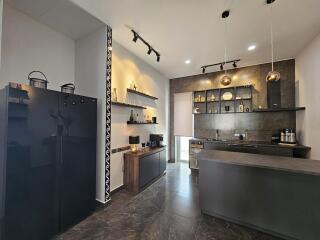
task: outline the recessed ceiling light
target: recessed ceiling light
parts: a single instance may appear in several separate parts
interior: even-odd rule
[[[185,64],[190,64],[191,62],[191,60],[187,60],[186,59]]]
[[[251,45],[248,47],[248,51],[252,51],[256,49],[256,45]]]

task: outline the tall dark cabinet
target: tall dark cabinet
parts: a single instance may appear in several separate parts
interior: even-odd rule
[[[92,212],[95,207],[96,129],[97,100],[93,98],[86,97],[31,87],[26,85],[17,85],[13,84],[0,91],[0,169],[1,173],[0,184],[0,231],[2,239],[11,240],[19,239],[42,240],[47,239],[77,223]]]

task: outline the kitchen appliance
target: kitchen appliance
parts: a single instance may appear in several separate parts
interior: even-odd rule
[[[202,149],[203,151],[204,147],[204,142],[201,140],[195,140],[193,139],[189,141],[189,168],[192,170],[197,170],[199,169],[199,165],[198,156]]]
[[[150,134],[150,147],[152,148],[161,147],[165,146],[163,144],[163,134]]]
[[[290,128],[281,130],[280,137],[280,143],[285,144],[291,144],[295,145],[297,143],[296,140],[296,134],[294,129],[288,129]]]
[[[40,71],[33,71],[29,73],[28,77],[30,86],[36,87],[38,88],[47,89],[47,86],[48,82],[46,77],[44,73]],[[35,73],[40,73],[43,77],[43,79],[41,78],[30,77]]]
[[[96,166],[97,102],[95,98],[67,94],[56,91],[51,91],[26,85],[12,84],[0,91],[0,207],[0,228],[3,234],[0,238],[8,240],[25,239],[40,240],[49,239],[72,226],[91,214],[95,210]]]
[[[129,143],[131,148],[131,152],[136,152],[138,151],[137,144],[141,143],[140,142],[140,137],[138,136],[129,136]]]
[[[61,86],[61,92],[65,93],[74,94],[75,89],[75,85],[72,83],[67,83],[69,84],[65,84]]]

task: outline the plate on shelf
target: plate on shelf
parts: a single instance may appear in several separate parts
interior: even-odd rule
[[[232,100],[233,98],[233,94],[231,92],[227,92],[223,94],[222,99],[225,100]]]

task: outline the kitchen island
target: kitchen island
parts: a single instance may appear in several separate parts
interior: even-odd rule
[[[244,225],[287,239],[315,240],[320,238],[320,209],[319,205],[320,201],[320,161],[285,157],[222,151],[212,150],[203,150],[199,155],[200,168],[199,171],[200,206],[203,213],[225,219],[240,224]]]

